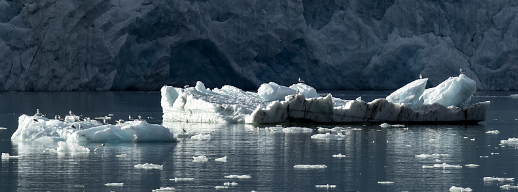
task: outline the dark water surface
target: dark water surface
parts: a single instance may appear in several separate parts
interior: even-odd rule
[[[518,178],[518,149],[512,146],[499,145],[501,141],[518,136],[518,100],[507,97],[515,92],[477,92],[471,102],[492,101],[487,120],[477,125],[409,125],[404,128],[382,128],[378,125],[295,125],[313,128],[322,127],[332,128],[338,126],[346,128],[344,140],[316,140],[310,138],[314,133],[282,133],[266,131],[263,126],[241,125],[168,123],[164,126],[176,133],[183,128],[192,133],[211,133],[211,140],[194,140],[187,137],[179,139],[180,143],[118,143],[92,151],[99,144],[87,144],[90,153],[47,153],[44,149],[57,149],[57,142],[39,143],[12,143],[10,138],[18,125],[17,119],[22,114],[34,114],[37,108],[51,117],[57,114],[64,116],[71,110],[77,114],[92,117],[114,114],[114,119],[127,119],[128,115],[151,117],[147,122],[161,124],[160,92],[84,92],[28,93],[5,92],[0,94],[0,126],[8,129],[0,129],[0,152],[21,157],[1,160],[0,191],[150,191],[163,187],[174,187],[178,191],[372,191],[448,191],[452,186],[469,187],[476,191],[502,191],[499,187],[505,184],[518,185],[517,181],[497,182],[484,182],[483,177]],[[352,100],[361,95],[363,100],[369,101],[376,98],[385,97],[391,91],[331,91],[333,96]],[[135,169],[135,165],[146,163],[163,165],[163,169]],[[328,166],[320,169],[295,169],[293,165],[318,165]],[[456,168],[426,168],[434,164],[461,165]],[[193,162],[192,156],[206,155],[209,162]],[[251,179],[225,178],[230,175],[250,175]],[[215,186],[224,186],[225,182],[238,183],[225,189],[216,189]],[[444,154],[437,157],[417,158],[421,154]],[[336,185],[336,188],[317,188],[316,185]],[[227,163],[213,160],[227,155]],[[171,181],[175,178],[195,178],[188,181]],[[124,183],[123,186],[106,186],[107,183]],[[491,130],[498,130],[500,134],[487,134]],[[480,166],[471,168],[466,164],[475,164]],[[337,154],[344,154],[342,158],[332,157]]]

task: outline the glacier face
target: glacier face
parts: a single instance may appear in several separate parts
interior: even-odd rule
[[[477,0],[470,1],[392,0],[339,0],[322,2],[309,0],[262,1],[198,0],[153,1],[149,0],[101,0],[79,1],[51,0],[28,0],[22,1],[0,0],[0,91],[127,90],[158,90],[165,84],[181,87],[186,84],[200,80],[210,87],[230,85],[245,89],[256,89],[264,82],[276,82],[280,84],[294,84],[299,77],[317,89],[396,89],[414,80],[421,74],[428,79],[428,85],[435,86],[451,76],[457,76],[461,67],[476,84],[478,90],[518,90],[514,75],[518,73],[518,35],[517,2],[509,0],[505,1]]]

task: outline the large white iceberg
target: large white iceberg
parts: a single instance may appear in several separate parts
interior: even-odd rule
[[[19,118],[19,124],[17,129],[11,138],[13,142],[36,141],[65,141],[68,143],[105,143],[128,142],[177,142],[173,134],[166,128],[160,125],[150,124],[144,121],[128,121],[114,125],[109,124],[105,125],[95,120],[75,121],[79,116],[67,116],[64,121],[44,117],[36,115],[35,116],[21,115]]]
[[[409,123],[476,123],[484,120],[490,105],[489,101],[467,105],[476,89],[475,82],[463,74],[456,77],[452,77],[433,88],[425,89],[427,79],[419,79],[397,90],[386,98],[376,99],[370,102],[365,102],[361,100],[345,100],[334,98],[330,94],[324,97],[317,97],[316,90],[309,86],[302,83],[294,85],[289,88],[272,83],[262,85],[257,92],[248,92],[229,85],[224,86],[220,89],[207,89],[202,82],[198,82],[196,87],[186,88],[177,88],[169,86],[162,87],[161,92],[162,96],[161,103],[163,110],[163,121],[226,123],[252,123],[256,124],[269,123],[309,122],[328,123],[398,123],[402,122]]]

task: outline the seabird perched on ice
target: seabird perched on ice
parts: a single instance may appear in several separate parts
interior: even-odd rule
[[[462,69],[461,67],[460,69],[460,73],[463,74],[465,73]]]
[[[189,88],[189,85],[185,85],[184,88]]]
[[[41,114],[38,108],[37,111],[35,115],[36,116],[41,116]]]
[[[182,127],[183,133],[184,133],[188,132],[183,128]]]
[[[33,119],[33,121],[38,122],[38,120],[37,119]]]
[[[419,79],[422,79],[422,74],[419,74]]]
[[[300,78],[298,78],[298,82],[300,83],[304,83],[304,81]]]
[[[117,124],[123,124],[124,122],[124,120],[120,119],[117,121],[116,120]]]
[[[131,117],[133,116],[129,115],[128,118],[130,121],[133,120],[135,119]]]
[[[80,124],[79,123],[79,128],[80,130],[83,129],[82,125]]]
[[[138,120],[143,121],[145,121],[140,114],[139,116],[138,114]]]
[[[70,116],[74,116],[74,114],[70,109],[69,114]]]
[[[108,123],[106,118],[103,118],[103,124],[105,125],[109,124]]]
[[[70,126],[75,129],[77,128],[73,125]]]

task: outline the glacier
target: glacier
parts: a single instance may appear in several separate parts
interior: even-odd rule
[[[160,125],[150,124],[144,121],[137,120],[133,121],[128,121],[114,125],[101,123],[96,120],[89,119],[78,121],[79,117],[74,115],[66,116],[64,120],[53,119],[49,119],[40,115],[31,116],[23,114],[19,117],[17,130],[11,135],[11,140],[16,143],[23,142],[50,142],[59,141],[61,146],[68,147],[64,142],[71,144],[102,143],[137,142],[176,142],[177,140],[171,132],[166,128]]]
[[[415,79],[420,74],[427,78],[429,86],[436,86],[460,68],[476,82],[477,90],[518,90],[515,76],[518,72],[518,16],[518,2],[485,0],[457,1],[410,0],[406,1],[384,0],[339,0],[322,2],[305,0],[266,0],[262,1],[244,0],[174,0],[127,0],[123,1],[105,0],[73,1],[59,0],[28,0],[20,1],[0,0],[0,84],[0,91],[138,90],[159,90],[164,84],[179,87],[200,80],[210,87],[233,85],[242,89],[256,89],[264,82],[275,82],[282,85],[292,85],[300,77],[317,89],[396,89]]]
[[[170,121],[216,123],[249,123],[253,124],[307,122],[326,123],[464,123],[469,124],[484,121],[490,105],[490,101],[468,104],[472,95],[476,90],[475,81],[461,73],[458,77],[451,77],[435,87],[425,89],[427,79],[418,79],[397,90],[385,98],[376,99],[370,102],[365,102],[360,99],[352,100],[344,100],[332,97],[331,93],[326,96],[309,98],[306,94],[312,96],[316,89],[303,83],[297,83],[298,87],[304,87],[312,91],[294,93],[292,89],[273,83],[264,84],[260,87],[270,87],[266,90],[261,88],[256,92],[244,91],[233,86],[225,85],[220,89],[216,88],[212,89],[206,88],[202,82],[198,81],[195,87],[181,88],[170,86],[163,86],[161,90],[161,103],[164,123]],[[284,100],[279,99],[273,100],[284,96]]]

